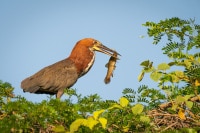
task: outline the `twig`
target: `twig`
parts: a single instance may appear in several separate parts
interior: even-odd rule
[[[194,102],[194,101],[198,102],[196,101],[200,101],[200,95],[198,95],[196,96],[189,99],[189,100]]]
[[[167,130],[168,129],[177,124],[177,122],[174,123],[162,130],[163,131]]]

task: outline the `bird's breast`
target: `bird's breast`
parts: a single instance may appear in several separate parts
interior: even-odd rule
[[[83,71],[81,75],[82,76],[88,72],[94,63],[95,59],[95,53],[93,51],[93,55],[91,59],[88,63],[84,70]]]
[[[70,55],[69,59],[70,57],[70,59],[74,64],[76,66],[77,72],[79,76],[80,77],[87,73],[89,71],[93,64],[95,59],[95,55],[94,51],[87,50],[83,50],[82,48],[82,50],[78,52],[74,52]]]

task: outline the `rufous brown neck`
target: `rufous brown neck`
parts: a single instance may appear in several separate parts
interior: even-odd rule
[[[77,69],[77,74],[78,72],[79,77],[82,76],[88,72],[92,66],[94,62],[95,58],[95,52],[89,49],[91,48],[87,47],[78,45],[80,46],[78,47],[74,47],[74,49],[72,51],[70,56],[69,57],[70,61],[71,59],[75,65]]]

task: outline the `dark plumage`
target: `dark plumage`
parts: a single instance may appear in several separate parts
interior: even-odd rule
[[[25,90],[23,91],[33,93],[40,94],[44,93],[47,94],[55,94],[57,91],[57,93],[56,97],[60,98],[63,93],[64,89],[67,88],[71,87],[77,80],[78,78],[78,74],[75,66],[72,61],[68,59],[65,59],[63,60],[51,65],[44,68],[32,76],[27,78],[26,79],[22,81],[21,86]]]

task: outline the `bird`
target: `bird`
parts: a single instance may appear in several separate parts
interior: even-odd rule
[[[21,83],[21,88],[22,88],[24,92],[28,92],[38,94],[45,94],[56,95],[56,98],[60,99],[63,94],[65,89],[72,87],[77,81],[77,80],[88,72],[94,63],[95,59],[95,51],[96,51],[112,56],[112,54],[116,52],[119,55],[121,55],[114,50],[109,48],[104,45],[99,41],[93,38],[86,38],[82,39],[77,42],[72,50],[70,55],[66,58],[51,65],[45,67],[40,70],[31,76],[24,79]]]

